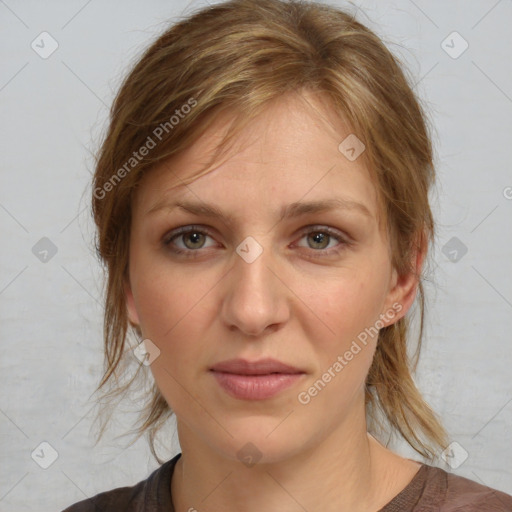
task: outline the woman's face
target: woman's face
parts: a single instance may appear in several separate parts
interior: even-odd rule
[[[179,430],[217,453],[234,460],[252,449],[263,462],[272,462],[313,447],[339,428],[364,429],[364,385],[376,344],[376,331],[403,316],[414,298],[415,284],[410,278],[396,276],[392,268],[386,233],[378,228],[376,191],[361,158],[347,158],[338,147],[351,132],[312,96],[307,98],[323,116],[322,120],[293,97],[282,98],[251,124],[237,140],[241,142],[215,170],[184,186],[181,180],[193,174],[209,157],[226,124],[216,126],[187,151],[146,175],[134,199],[130,252],[129,283],[126,290],[130,321],[140,324],[144,338],[151,340],[147,351],[161,351],[150,366],[158,386],[176,416]],[[237,358],[252,362],[271,357],[300,371],[292,377],[234,377],[210,370],[218,363]],[[271,394],[273,379],[287,382],[287,387]],[[221,215],[211,215],[205,206]]]

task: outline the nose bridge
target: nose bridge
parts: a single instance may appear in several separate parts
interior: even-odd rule
[[[223,319],[230,327],[235,326],[246,334],[256,335],[265,330],[268,326],[281,323],[286,319],[286,296],[283,286],[274,274],[276,265],[276,261],[269,243],[271,236],[261,236],[257,238],[248,237],[242,241],[236,249],[232,272],[229,273],[227,288],[224,298],[222,313]]]

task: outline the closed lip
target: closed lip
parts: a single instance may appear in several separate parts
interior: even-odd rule
[[[248,361],[244,359],[238,358],[220,362],[211,367],[210,370],[212,371],[236,374],[241,375],[265,375],[274,373],[289,374],[297,374],[304,373],[303,371],[295,367],[286,364],[271,358],[267,358],[256,361]]]

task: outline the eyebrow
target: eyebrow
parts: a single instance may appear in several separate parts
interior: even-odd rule
[[[279,221],[286,219],[298,217],[306,214],[327,212],[333,210],[345,210],[358,212],[371,219],[373,217],[369,209],[363,204],[349,199],[339,198],[328,199],[306,202],[295,202],[282,207],[279,214]],[[216,206],[205,203],[198,203],[186,201],[177,201],[173,203],[169,203],[164,200],[157,203],[145,213],[146,216],[162,210],[172,211],[178,208],[198,216],[205,216],[215,218],[225,222],[227,224],[234,224],[235,216],[224,212]]]

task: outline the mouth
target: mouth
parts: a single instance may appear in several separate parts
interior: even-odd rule
[[[215,364],[210,370],[215,372],[219,372],[243,375],[258,375],[281,374],[288,374],[286,375],[304,373],[304,371],[292,366],[271,358],[268,358],[253,362],[242,359],[232,359]]]
[[[250,362],[242,359],[234,359],[214,365],[210,370],[221,388],[231,396],[240,400],[261,400],[268,399],[295,384],[304,376],[305,372],[293,366],[271,359],[266,359],[254,362]]]

